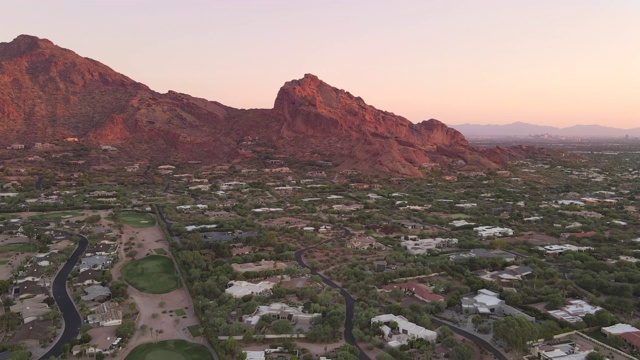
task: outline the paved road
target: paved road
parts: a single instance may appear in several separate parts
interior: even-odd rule
[[[52,288],[53,296],[62,314],[64,322],[64,328],[62,334],[54,345],[39,359],[48,359],[52,356],[60,356],[63,351],[63,345],[69,343],[74,338],[78,336],[80,328],[82,324],[82,319],[67,291],[66,282],[69,275],[86,249],[88,244],[88,239],[80,234],[80,240],[77,247],[68,260],[56,276],[52,284]]]
[[[42,191],[42,186],[43,176],[39,175],[38,177],[37,175],[35,186],[36,190]]]
[[[449,326],[454,332],[459,334],[466,338],[471,340],[488,351],[493,354],[493,356],[499,360],[510,360],[502,352],[491,343],[468,331],[450,322],[443,319],[432,316],[432,322],[436,324]]]
[[[369,356],[362,350],[355,340],[352,332],[353,330],[353,323],[354,309],[356,301],[347,291],[323,275],[312,269],[303,261],[303,255],[308,250],[329,242],[349,236],[351,233],[348,229],[343,227],[344,233],[337,237],[332,238],[311,246],[296,251],[294,256],[300,266],[310,269],[312,275],[318,275],[324,283],[331,287],[339,290],[341,295],[344,297],[346,305],[344,339],[349,344],[355,346],[359,349],[360,353],[359,360],[371,360]]]

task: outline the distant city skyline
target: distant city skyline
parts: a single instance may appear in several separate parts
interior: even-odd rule
[[[150,0],[72,1],[26,1],[3,3],[3,25],[0,29],[0,42],[9,42],[22,33],[37,36],[100,62],[158,92],[177,91],[239,108],[271,108],[278,90],[285,82],[312,73],[331,85],[361,97],[370,105],[405,117],[414,122],[435,118],[449,124],[505,124],[521,122],[564,127],[580,124],[632,128],[640,126],[640,108],[637,104],[640,92],[640,2],[628,0],[448,1],[276,1],[154,1]]]

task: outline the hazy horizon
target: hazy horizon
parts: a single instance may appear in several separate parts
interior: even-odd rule
[[[640,48],[634,45],[640,35],[640,1],[558,1],[515,2],[504,0],[446,2],[442,1],[404,1],[391,3],[382,1],[252,1],[232,2],[212,1],[154,2],[150,0],[118,1],[26,1],[4,5],[5,24],[0,31],[0,42],[9,42],[22,33],[48,39],[60,46],[103,63],[117,71],[160,92],[173,90],[240,108],[271,108],[278,90],[285,82],[311,73],[328,83],[362,98],[369,104],[405,117],[414,122],[434,118],[449,124],[506,124],[521,122],[565,128],[575,125],[601,125],[627,129],[640,126],[640,108],[636,105],[640,87]]]

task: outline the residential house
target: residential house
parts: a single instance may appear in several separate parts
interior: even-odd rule
[[[104,271],[100,269],[90,269],[79,273],[76,283],[78,285],[83,285],[85,286],[99,284],[104,275],[103,273]]]
[[[485,314],[489,314],[493,313],[502,314],[505,302],[499,298],[499,294],[486,289],[478,290],[477,295],[461,298],[462,309],[472,313]]]
[[[404,317],[400,315],[385,314],[371,318],[371,324],[373,325],[378,323],[383,325],[379,328],[383,331],[383,338],[388,341],[388,345],[392,347],[398,347],[408,343],[408,340],[420,338],[431,342],[435,342],[437,338],[437,333],[415,324],[409,321]],[[396,326],[397,323],[397,330],[392,328],[391,326]]]
[[[381,250],[385,250],[386,246],[378,242],[374,238],[367,236],[358,236],[350,238],[348,241],[347,239],[346,247],[349,248],[361,250],[374,249]]]
[[[275,285],[277,283],[270,281],[262,281],[258,283],[252,283],[245,281],[229,281],[230,288],[229,286],[225,291],[225,292],[236,298],[241,298],[247,295],[253,295],[268,294]]]
[[[268,270],[275,271],[283,270],[286,268],[286,264],[279,262],[264,260],[264,259],[257,263],[252,263],[232,264],[233,270],[237,272],[264,271],[270,271]]]
[[[542,344],[534,347],[532,353],[537,359],[544,360],[582,360],[586,359],[587,355],[593,351],[593,347],[585,343],[579,343],[572,341],[555,341],[550,344]]]
[[[546,255],[550,256],[554,256],[562,253],[566,251],[570,251],[581,252],[591,250],[594,248],[590,247],[581,247],[569,244],[563,244],[561,245],[550,245],[539,247],[537,249],[544,251]]]
[[[505,235],[510,236],[514,234],[514,232],[512,229],[499,227],[485,226],[479,226],[481,227],[476,227],[472,229],[477,232],[479,236],[483,237],[484,238],[492,236],[496,236],[500,237]]]
[[[417,236],[410,236],[412,235],[406,237],[406,241],[404,235],[401,239],[401,246],[408,251],[413,255],[425,254],[430,250],[438,250],[441,248],[453,246],[458,243],[458,239],[452,238],[438,238],[418,239]]]
[[[227,182],[223,183],[220,187],[220,191],[221,190],[225,191],[226,190],[236,189],[245,187],[247,184],[244,182],[232,181],[234,182]]]
[[[110,288],[99,285],[92,285],[84,288],[85,295],[81,296],[82,300],[87,301],[96,301],[101,302],[105,301],[111,297],[111,293]]]
[[[449,256],[449,259],[453,261],[466,259],[471,257],[490,258],[496,258],[496,257],[504,259],[506,261],[513,261],[516,259],[516,255],[505,251],[499,250],[475,249],[473,249],[466,253],[454,254]]]
[[[426,226],[422,224],[407,220],[398,220],[394,222],[401,224],[404,228],[415,230],[421,230],[426,228]]]
[[[123,314],[121,310],[119,310],[119,304],[111,301],[106,301],[95,308],[91,310],[94,312],[86,317],[89,324],[96,324],[100,326],[116,326],[122,323]]]
[[[640,329],[635,328],[635,327],[628,324],[620,323],[607,327],[602,327],[601,330],[602,333],[607,336],[617,335],[621,335],[625,333],[636,332],[640,332]]]
[[[36,320],[42,320],[45,314],[51,310],[47,304],[43,302],[49,295],[43,294],[39,294],[31,298],[27,298],[19,301],[10,307],[10,311],[16,313],[20,314],[25,324]]]
[[[315,313],[311,314],[302,312],[303,306],[294,307],[281,303],[273,303],[268,306],[258,306],[253,314],[243,316],[243,322],[250,326],[255,326],[262,316],[267,315],[274,320],[287,320],[294,324],[312,324],[322,317],[322,313]]]
[[[48,295],[49,291],[44,287],[37,282],[33,281],[24,281],[12,289],[11,294],[18,299],[23,299],[36,296],[42,294]]]
[[[79,273],[90,269],[105,269],[109,267],[111,263],[112,259],[108,257],[100,255],[93,255],[95,256],[85,257],[81,259],[81,263],[78,265]]]
[[[418,299],[426,302],[443,301],[446,299],[443,296],[433,293],[432,289],[425,284],[420,283],[416,281],[410,281],[405,283],[393,284],[389,284],[381,287],[381,291],[389,292],[395,289],[398,289],[404,292],[405,294],[416,297]]]
[[[502,285],[508,285],[521,280],[532,273],[532,268],[525,266],[521,266],[513,265],[507,267],[501,271],[488,272],[484,271],[475,272],[476,275],[486,280],[499,282]]]
[[[119,245],[115,242],[104,241],[91,247],[86,250],[84,254],[86,256],[109,256],[113,254],[117,251],[118,246]]]
[[[592,305],[582,300],[570,300],[567,305],[557,310],[548,311],[548,313],[558,319],[566,321],[570,323],[576,323],[582,321],[583,317],[588,314],[594,315],[598,311],[602,309],[601,307]]]

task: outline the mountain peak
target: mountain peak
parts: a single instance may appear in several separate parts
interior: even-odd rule
[[[25,54],[39,50],[39,49],[51,47],[55,46],[52,42],[46,39],[41,39],[37,37],[23,34],[18,36],[12,41],[8,43],[0,43],[0,59],[8,59],[21,56]]]

